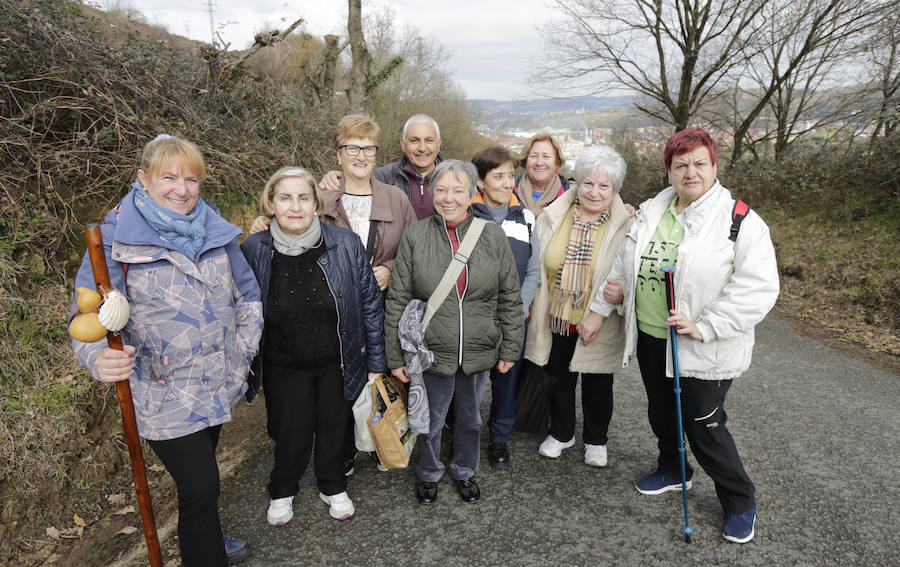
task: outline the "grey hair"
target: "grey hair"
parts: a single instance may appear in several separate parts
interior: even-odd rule
[[[595,172],[603,172],[610,178],[616,191],[620,190],[626,177],[627,167],[625,160],[615,149],[608,145],[586,146],[575,161],[574,170],[576,182],[580,184],[584,177]]]
[[[436,166],[432,175],[432,183],[435,182],[447,172],[451,172],[458,182],[459,181],[461,172],[466,173],[470,197],[474,198],[477,193],[477,188],[476,181],[479,177],[475,166],[471,163],[453,159],[449,159],[443,161]]]
[[[275,213],[273,203],[276,185],[282,180],[288,178],[299,178],[304,180],[310,187],[317,204],[317,212],[320,216],[324,211],[324,201],[321,194],[315,177],[307,170],[301,167],[294,166],[282,167],[277,171],[268,179],[260,196],[259,203],[259,207],[265,216],[272,217]]]
[[[408,119],[403,126],[402,134],[402,138],[405,142],[407,134],[407,131],[410,126],[417,123],[430,122],[434,127],[437,139],[440,139],[440,130],[437,122],[431,117],[425,114],[415,114]]]

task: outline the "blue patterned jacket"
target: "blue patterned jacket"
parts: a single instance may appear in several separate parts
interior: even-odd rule
[[[161,440],[177,438],[230,420],[232,407],[247,389],[247,376],[250,363],[257,351],[262,329],[262,306],[257,283],[235,240],[241,231],[223,219],[212,205],[206,221],[206,239],[196,262],[163,240],[135,208],[132,190],[107,217],[101,229],[112,286],[125,292],[131,306],[131,317],[122,332],[123,343],[135,346],[135,365],[130,381],[139,433],[144,439]],[[93,343],[86,343],[73,339],[71,343],[80,363],[97,377],[93,364],[100,349],[106,346],[106,339]],[[89,258],[86,254],[76,277],[76,286],[95,288]],[[128,264],[127,277],[123,264]]]

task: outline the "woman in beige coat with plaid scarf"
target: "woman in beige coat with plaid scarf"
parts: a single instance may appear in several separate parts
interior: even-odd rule
[[[555,378],[549,399],[551,418],[550,433],[538,449],[544,457],[558,458],[563,450],[575,444],[575,390],[579,373],[582,377],[582,398],[584,418],[583,438],[586,464],[601,467],[607,464],[607,433],[613,406],[613,371],[620,367],[624,348],[624,328],[619,313],[613,312],[604,323],[599,333],[588,342],[580,337],[580,322],[594,294],[605,280],[632,220],[618,194],[625,177],[626,167],[623,157],[609,146],[592,146],[584,149],[575,164],[576,185],[546,208],[537,222],[541,262],[541,283],[534,300],[527,336],[525,358],[542,367]]]

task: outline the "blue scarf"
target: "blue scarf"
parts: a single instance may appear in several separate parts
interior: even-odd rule
[[[203,245],[206,234],[206,216],[208,207],[203,200],[199,199],[193,210],[187,215],[181,215],[153,201],[139,181],[135,181],[132,185],[136,208],[147,222],[160,236],[164,240],[171,243],[174,247],[188,255],[191,259],[196,260],[196,255]]]

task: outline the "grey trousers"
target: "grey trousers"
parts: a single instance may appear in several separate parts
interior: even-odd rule
[[[441,435],[451,401],[455,399],[454,411],[455,415],[453,456],[449,465],[451,475],[454,479],[463,480],[470,478],[474,475],[479,463],[480,453],[480,430],[482,423],[479,407],[489,371],[466,375],[459,369],[454,377],[446,377],[424,372],[423,376],[428,398],[430,414],[430,426],[428,435],[419,435],[417,440],[418,454],[415,466],[416,475],[421,481],[438,482],[445,471],[445,465],[440,461]]]

